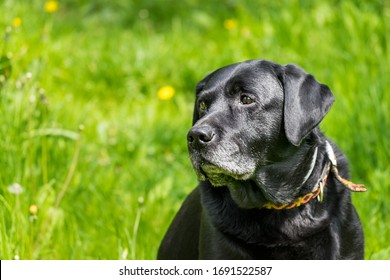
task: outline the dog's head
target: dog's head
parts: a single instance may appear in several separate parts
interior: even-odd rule
[[[190,156],[193,166],[200,180],[209,180],[213,186],[224,186],[235,185],[235,182],[253,180],[256,176],[257,171],[268,164],[279,161],[296,151],[305,141],[308,136],[317,126],[329,110],[334,101],[334,97],[328,87],[316,81],[312,75],[308,74],[297,66],[291,65],[282,66],[269,61],[259,60],[253,60],[227,66],[217,70],[206,76],[196,87],[196,99],[193,117],[193,126],[190,130],[187,137]],[[267,190],[263,188],[262,193],[266,194]]]

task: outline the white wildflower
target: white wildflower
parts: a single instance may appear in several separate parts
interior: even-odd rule
[[[18,195],[24,192],[24,190],[22,186],[18,183],[14,183],[10,185],[7,188],[9,192],[13,194]]]

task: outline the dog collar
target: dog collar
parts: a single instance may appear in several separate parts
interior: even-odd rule
[[[307,194],[296,199],[294,202],[281,205],[277,205],[271,202],[268,202],[263,205],[263,208],[270,209],[278,210],[291,209],[302,205],[308,203],[312,199],[317,197],[318,201],[321,202],[323,201],[324,192],[324,188],[328,177],[331,171],[334,176],[336,180],[350,190],[354,192],[365,192],[367,189],[363,187],[363,184],[355,184],[340,176],[338,171],[336,157],[332,147],[327,140],[325,144],[326,154],[329,161],[327,161],[324,167],[319,180],[311,192]]]

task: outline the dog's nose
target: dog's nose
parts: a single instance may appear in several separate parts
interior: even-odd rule
[[[209,127],[207,126],[203,126],[201,127],[193,127],[189,132],[187,136],[187,140],[189,144],[196,145],[200,144],[204,145],[210,142],[214,139],[215,134],[213,130]]]

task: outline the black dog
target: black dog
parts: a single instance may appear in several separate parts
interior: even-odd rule
[[[364,239],[361,223],[351,201],[350,191],[366,191],[360,185],[356,185],[341,177],[348,177],[348,168],[345,156],[320,132],[318,125],[333,104],[334,98],[329,88],[315,80],[313,76],[294,65],[282,66],[269,61],[253,60],[227,66],[208,75],[197,85],[193,124],[187,138],[191,160],[200,182],[199,186],[188,196],[172,223],[162,242],[158,254],[158,259],[364,259]]]

